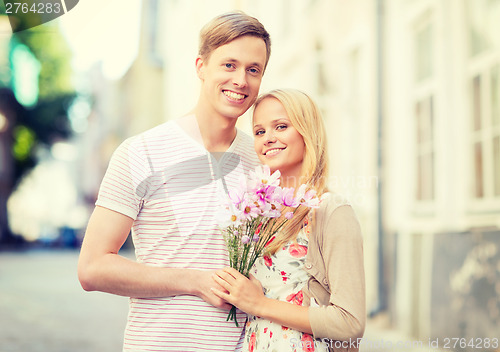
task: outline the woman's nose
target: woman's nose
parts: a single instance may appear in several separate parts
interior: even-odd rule
[[[276,137],[273,131],[269,131],[271,132],[267,132],[265,136],[265,143],[267,144],[276,142]]]

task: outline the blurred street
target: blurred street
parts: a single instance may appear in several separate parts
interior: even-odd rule
[[[121,351],[122,335],[127,313],[127,299],[102,293],[87,293],[81,289],[76,274],[78,251],[59,251],[40,250],[36,251],[0,253],[0,352],[70,352]],[[418,342],[409,338],[403,337],[398,333],[381,328],[380,323],[370,322],[367,328],[361,352],[375,351],[379,352],[392,351],[438,351],[428,347],[428,342],[424,341],[421,348],[417,348]]]
[[[0,253],[0,352],[66,352],[121,351],[122,336],[127,314],[127,298],[100,293],[86,293],[81,287],[77,278],[78,251],[32,251],[26,252]]]

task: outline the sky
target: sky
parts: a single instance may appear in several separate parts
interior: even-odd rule
[[[136,56],[138,50],[141,0],[129,0],[125,1],[115,0],[81,0],[72,10],[58,19],[61,28],[74,54],[73,63],[74,68],[79,71],[84,71],[101,61],[103,73],[107,79],[119,79],[128,69]]]

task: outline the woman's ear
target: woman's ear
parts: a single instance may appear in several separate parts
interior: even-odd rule
[[[200,56],[199,55],[196,59],[196,63],[195,61],[197,75],[200,80],[203,80],[204,78],[204,59]]]

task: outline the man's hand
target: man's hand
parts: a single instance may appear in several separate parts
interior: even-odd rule
[[[218,297],[230,303],[249,314],[260,316],[264,305],[266,301],[262,286],[258,280],[254,276],[250,274],[250,280],[236,270],[228,267],[221,270],[216,271],[213,277],[215,281],[222,289],[218,288],[213,288],[212,291]]]
[[[227,291],[214,280],[214,276],[217,271],[198,271],[195,277],[197,284],[195,295],[201,298],[206,302],[214,306],[214,307],[226,310],[230,310],[233,306],[227,302],[215,294],[214,295],[213,289],[223,292],[227,293]]]

